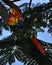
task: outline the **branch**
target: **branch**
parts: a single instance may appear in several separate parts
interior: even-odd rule
[[[19,1],[21,0],[11,0],[11,2],[14,2]]]
[[[18,38],[15,42],[14,37],[15,35],[13,33],[12,35],[2,40],[0,40],[0,48],[6,47],[10,46],[8,47],[16,45],[22,45],[22,43],[26,44],[23,42],[28,41],[29,41],[29,39],[25,39],[25,40],[23,39],[19,41],[18,42]],[[44,43],[48,44],[52,46],[52,44],[47,42],[36,39],[41,43],[39,44],[43,45],[43,43]]]
[[[29,7],[29,11],[31,6],[32,1],[33,0],[30,0]]]
[[[0,15],[5,21],[6,19],[9,15],[7,10],[0,2]]]
[[[9,6],[12,8],[16,8],[17,9],[21,12],[21,10],[20,10],[18,6],[17,6],[12,2],[8,0],[1,0],[4,2]],[[22,14],[23,13],[21,13],[21,14]]]
[[[22,45],[22,41],[18,42],[18,40],[15,41],[12,37],[14,36],[12,35],[10,36],[9,37],[2,40],[0,40],[0,48],[5,48],[17,45],[18,46]]]

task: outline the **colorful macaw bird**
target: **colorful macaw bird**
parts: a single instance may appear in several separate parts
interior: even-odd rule
[[[12,9],[9,9],[10,16],[6,19],[6,21],[9,25],[14,26],[14,25],[19,23],[20,21],[19,20],[23,18],[23,17],[18,9],[14,8],[10,8]]]
[[[9,10],[10,15],[11,14],[9,18],[6,19],[6,21],[9,25],[14,26],[14,25],[19,23],[19,19],[21,19],[22,18],[23,20],[23,16],[21,14],[18,9],[12,8]],[[33,37],[29,39],[32,41],[32,42],[40,52],[44,55],[46,54],[46,52],[42,47],[38,41],[37,41],[35,37]],[[21,25],[21,24],[20,23],[20,25]]]

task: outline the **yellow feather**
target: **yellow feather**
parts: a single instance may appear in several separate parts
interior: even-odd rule
[[[19,19],[17,18],[12,18],[10,23],[8,24],[10,25],[14,26],[12,25],[18,24]]]

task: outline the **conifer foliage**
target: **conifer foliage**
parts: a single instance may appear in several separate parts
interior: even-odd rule
[[[14,4],[15,2],[19,2],[22,1],[23,3],[23,0],[3,0],[1,1],[0,2],[0,35],[2,35],[2,29],[4,28],[6,30],[10,31],[12,34],[6,38],[5,38],[1,40],[0,41],[0,64],[2,65],[6,65],[8,61],[9,65],[11,65],[15,62],[15,58],[21,62],[25,64],[23,65],[46,65],[44,64],[49,65],[51,65],[52,63],[52,44],[49,43],[41,40],[37,39],[37,33],[40,32],[44,32],[44,29],[42,29],[42,27],[45,28],[48,27],[48,33],[50,33],[52,37],[52,1],[50,0],[49,1],[49,2],[41,4],[40,3],[36,4],[36,5],[32,3],[32,0],[29,0],[29,3],[24,3],[19,5],[19,6]]]

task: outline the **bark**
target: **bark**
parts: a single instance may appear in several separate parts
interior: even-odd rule
[[[6,19],[9,15],[8,16],[8,11],[0,2],[0,15],[5,21]]]

